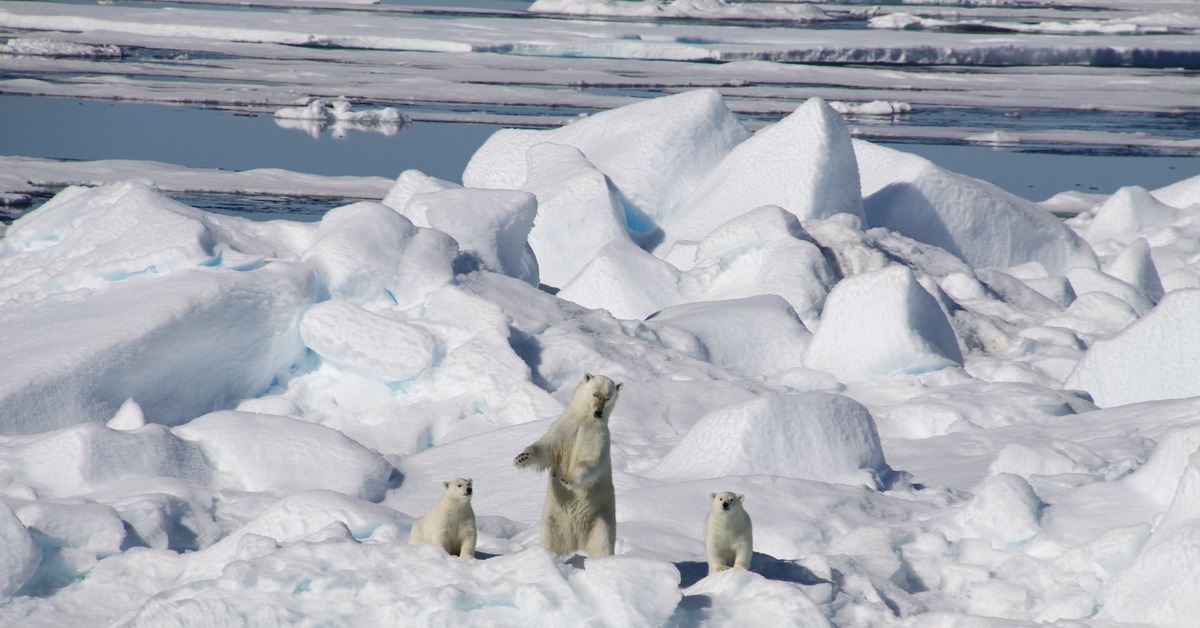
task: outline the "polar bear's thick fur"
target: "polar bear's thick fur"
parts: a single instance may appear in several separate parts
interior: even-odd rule
[[[477,538],[475,515],[471,503],[473,491],[473,483],[471,478],[458,478],[444,483],[444,494],[431,510],[414,521],[409,540],[409,544],[432,543],[441,545],[449,554],[473,559]]]
[[[604,376],[587,373],[575,389],[572,399],[563,413],[549,428],[544,436],[517,455],[513,463],[520,468],[532,466],[539,470],[550,470],[543,512],[540,541],[544,547],[562,556],[581,549],[593,558],[613,555],[616,536],[615,500],[610,451],[610,435],[608,422],[622,385]]]
[[[709,575],[728,569],[731,561],[734,568],[748,569],[753,552],[752,527],[750,517],[743,507],[744,495],[730,492],[711,493],[712,508],[705,521],[704,532]]]

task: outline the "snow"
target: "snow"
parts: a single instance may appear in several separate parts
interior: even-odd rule
[[[847,278],[836,284],[826,301],[821,321],[804,356],[806,367],[827,371],[847,383],[871,380],[901,374],[914,375],[963,364],[963,358],[953,329],[937,302],[919,283],[910,269],[897,265]]]
[[[716,89],[691,89],[586,116],[554,130],[501,130],[476,153],[460,185],[408,169],[389,180],[207,171],[135,162],[52,163],[5,156],[5,186],[64,177],[76,183],[7,227],[0,245],[0,625],[514,625],[685,626],[1192,625],[1197,614],[1200,454],[1197,310],[1200,306],[1200,197],[1195,176],[1161,189],[1059,197],[1079,213],[1068,221],[979,181],[858,138],[822,99],[795,99],[782,121],[750,130]],[[618,520],[615,557],[553,557],[536,543],[545,478],[517,471],[510,460],[560,413],[585,371],[624,382],[610,425]],[[354,37],[329,38],[363,21],[351,12],[289,13],[272,29],[234,26],[242,12],[17,4],[0,8],[6,28],[144,29],[160,17],[179,38],[240,36],[280,43],[386,46],[413,34],[365,25]],[[164,189],[240,190],[261,184],[346,198],[316,223],[250,220],[209,213],[170,199]],[[480,544],[473,560],[406,543],[410,526],[453,477],[473,477]],[[745,493],[757,549],[749,569],[707,575],[701,529],[712,491]],[[587,52],[580,39],[559,30],[540,37],[546,48]],[[651,50],[652,41],[629,39],[590,47],[612,54]],[[264,99],[272,109],[296,102],[297,93]]]
[[[701,418],[678,445],[667,454],[650,475],[662,478],[718,478],[730,476],[768,475],[841,483],[864,483],[875,488],[882,488],[889,473],[870,412],[860,404],[844,396],[828,393],[808,393],[795,395],[767,396],[718,410]]]
[[[283,107],[276,110],[274,116],[277,124],[283,127],[303,130],[313,137],[318,139],[327,127],[332,126],[331,133],[335,138],[345,137],[351,130],[376,131],[389,136],[394,135],[411,122],[408,116],[391,107],[369,110],[352,111],[353,105],[343,97],[330,101],[318,98],[309,100],[303,107]]]
[[[1055,274],[1077,265],[1094,265],[1091,251],[1081,238],[1043,210],[988,183],[945,170],[922,158],[857,139],[854,144],[861,170],[870,174],[862,176],[863,203],[867,223],[874,227],[884,227],[944,249],[978,268],[1001,268],[1036,262]]]
[[[679,0],[672,2],[653,0],[646,2],[636,2],[628,0],[535,0],[526,10],[535,13],[599,16],[641,16],[702,19],[741,19],[745,20],[798,22],[821,21],[830,19],[820,8],[804,4],[765,6],[749,3],[727,2],[723,0]]]
[[[9,38],[6,42],[0,45],[0,54],[72,58],[120,58],[123,53],[120,47],[112,45],[96,46],[61,41],[50,38]]]
[[[662,224],[666,242],[702,239],[719,226],[751,209],[765,205],[777,205],[793,213],[801,220],[819,219],[842,213],[862,217],[862,202],[857,166],[849,132],[840,116],[818,97],[808,101],[782,120],[761,130],[732,150],[695,188],[676,213]]]
[[[1067,382],[1067,386],[1088,390],[1099,405],[1106,407],[1156,399],[1192,397],[1200,393],[1193,375],[1197,366],[1197,344],[1200,340],[1195,331],[1195,309],[1200,303],[1200,291],[1190,289],[1173,292],[1166,297],[1149,314],[1111,338],[1098,341],[1076,368]]]
[[[463,183],[469,187],[517,189],[526,183],[529,168],[525,156],[533,145],[543,142],[575,146],[584,157],[609,178],[623,201],[628,225],[636,233],[648,233],[674,213],[706,173],[717,165],[733,147],[747,138],[749,133],[730,111],[717,91],[694,90],[666,98],[650,99],[625,107],[598,113],[561,128],[550,130],[503,130],[490,137],[471,159],[463,173]]]

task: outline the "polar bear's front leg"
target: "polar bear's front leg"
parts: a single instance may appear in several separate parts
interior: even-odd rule
[[[706,553],[709,567],[709,575],[730,569],[729,562],[732,552],[723,551],[723,548],[715,547],[709,547]]]
[[[465,558],[474,558],[475,549],[477,540],[477,535],[473,529],[463,535],[461,547],[459,552],[459,556]]]
[[[733,568],[749,570],[752,554],[751,544],[746,543],[739,543],[734,547],[735,553]]]
[[[539,470],[544,470],[550,466],[546,456],[547,448],[545,444],[540,440],[527,447],[514,458],[514,465],[519,468],[524,468],[532,465]]]

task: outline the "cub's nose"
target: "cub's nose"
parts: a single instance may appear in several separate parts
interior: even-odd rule
[[[725,510],[729,510],[730,506],[730,503],[726,502],[722,503],[722,509]]]
[[[469,487],[467,487],[465,491],[465,494],[469,496],[472,495],[473,491],[473,488]]]

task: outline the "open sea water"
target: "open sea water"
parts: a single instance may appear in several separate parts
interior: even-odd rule
[[[314,136],[305,130],[281,126],[271,114],[184,106],[40,96],[0,95],[0,118],[10,122],[0,125],[0,154],[71,160],[123,159],[156,161],[191,167],[237,170],[275,168],[320,175],[379,176],[393,178],[406,169],[416,169],[438,178],[458,182],[467,163],[478,147],[501,126],[473,123],[415,121],[388,134],[367,128],[338,133],[327,127]],[[994,147],[960,143],[890,142],[885,145],[924,157],[949,170],[982,179],[1033,202],[1067,190],[1110,195],[1122,186],[1136,185],[1152,189],[1200,174],[1200,155],[1155,153],[1150,151],[1089,151],[1080,147]],[[255,212],[253,199],[238,200],[228,195],[190,195],[185,201],[207,209],[234,213]],[[323,199],[295,209],[312,220],[337,202]],[[281,217],[279,199],[263,199],[264,217]]]

